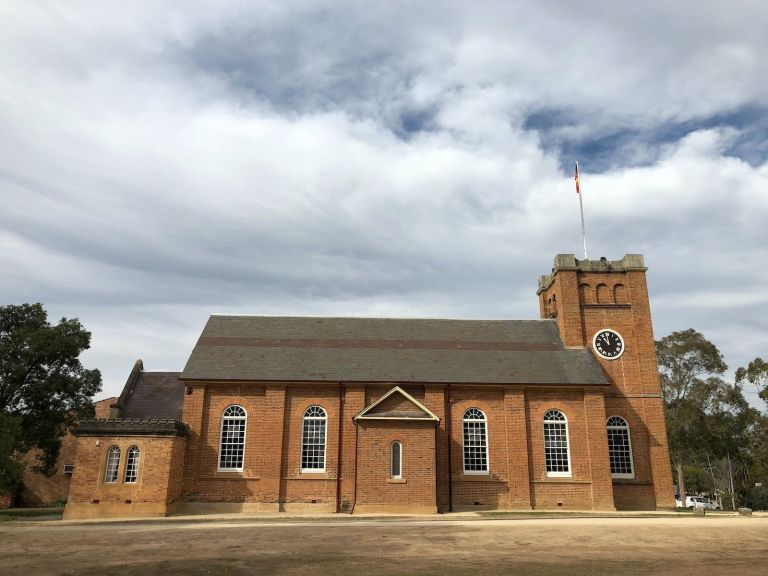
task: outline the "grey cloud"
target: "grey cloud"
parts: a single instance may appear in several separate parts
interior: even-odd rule
[[[149,369],[180,369],[208,313],[232,313],[536,318],[535,279],[549,270],[555,252],[580,252],[578,205],[571,174],[572,156],[581,159],[591,255],[616,258],[629,251],[646,253],[657,337],[675,329],[700,328],[722,348],[733,368],[766,352],[765,258],[765,134],[766,84],[762,4],[735,9],[719,3],[622,5],[596,2],[577,9],[570,3],[447,3],[437,14],[432,3],[337,4],[271,2],[254,7],[212,1],[195,10],[137,3],[120,6],[121,19],[102,6],[14,6],[0,25],[0,190],[0,294],[4,303],[42,300],[54,316],[79,316],[95,337],[86,361],[105,370],[108,393],[117,393],[135,357],[143,356]]]

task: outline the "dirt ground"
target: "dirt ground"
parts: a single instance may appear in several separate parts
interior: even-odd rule
[[[513,574],[538,575],[570,575],[708,574],[768,575],[768,517],[743,518],[710,516],[702,518],[684,517],[487,519],[404,519],[291,520],[247,519],[67,523],[59,521],[20,521],[0,524],[0,574],[27,575],[213,575],[288,575],[471,574],[489,576]]]

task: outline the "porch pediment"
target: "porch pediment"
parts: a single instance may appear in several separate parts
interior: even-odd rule
[[[381,397],[358,413],[352,420],[404,420],[439,421],[438,417],[399,386],[395,386]]]

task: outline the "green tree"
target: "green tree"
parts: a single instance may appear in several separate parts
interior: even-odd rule
[[[713,482],[711,477],[707,471],[697,466],[690,465],[686,465],[683,467],[685,484],[689,491],[698,493],[705,492],[713,492]]]
[[[21,431],[19,419],[2,414],[0,414],[0,493],[5,492],[12,491],[14,487],[18,485],[21,480],[23,468],[22,463],[17,460],[14,456],[14,450],[18,443]]]
[[[757,388],[759,396],[768,404],[768,364],[762,358],[758,357],[748,364],[747,368],[741,367],[736,370],[736,382],[743,385],[746,382],[748,382]]]
[[[721,453],[721,446],[717,445],[717,433],[711,427],[711,414],[721,412],[727,403],[728,395],[727,386],[720,377],[727,368],[722,355],[714,344],[710,342],[700,333],[692,329],[672,333],[655,343],[663,394],[671,458],[677,474],[681,497],[685,495],[684,465],[694,464],[708,451],[717,448],[717,453]]]
[[[7,488],[17,484],[20,476],[20,466],[16,456],[33,448],[40,448],[37,469],[49,475],[54,472],[60,446],[60,440],[80,418],[92,414],[92,397],[102,388],[100,371],[84,369],[78,356],[90,346],[90,333],[84,329],[77,319],[62,319],[55,326],[49,323],[43,305],[39,304],[0,306],[0,452],[10,456],[0,458],[0,480]]]

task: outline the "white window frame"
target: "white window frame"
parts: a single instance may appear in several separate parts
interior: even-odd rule
[[[117,484],[119,477],[119,470],[121,455],[121,450],[119,446],[113,445],[108,449],[104,477],[105,484]],[[116,453],[116,459],[112,458]]]
[[[614,415],[607,418],[606,423],[606,433],[610,430],[626,430],[627,435],[629,462],[632,473],[611,473],[612,478],[623,479],[631,479],[635,478],[635,470],[633,456],[631,433],[629,423],[625,417]],[[613,418],[619,419],[625,423],[622,425],[611,425],[610,422]],[[611,451],[609,445],[609,468],[611,464]]]
[[[487,416],[484,411],[476,407],[470,407],[465,410],[462,416],[462,449],[463,471],[464,475],[490,475],[490,465],[488,435],[488,421]],[[472,423],[481,423],[483,427],[485,462],[486,466],[486,470],[468,470],[466,458],[467,444],[467,440],[465,426],[467,422]],[[482,415],[482,419],[467,419],[467,414],[473,410],[478,412]]]
[[[125,469],[123,477],[126,484],[135,484],[138,480],[141,455],[141,450],[138,445],[133,445],[126,451],[126,460]],[[133,479],[129,481],[129,473],[132,473]],[[135,453],[135,457],[131,456]]]
[[[402,441],[396,440],[390,443],[390,479],[395,480],[403,480],[403,446]],[[395,461],[394,456],[394,448],[397,444],[399,448],[399,458],[398,464],[399,474],[395,474],[393,465]]]
[[[246,449],[247,427],[247,411],[242,405],[236,404],[228,405],[222,412],[220,427],[220,432],[217,459],[217,471],[222,472],[243,472],[244,466]],[[224,426],[226,420],[232,420],[243,421],[242,437],[242,454],[241,465],[238,467],[222,467],[221,463],[222,454],[222,450],[224,446]],[[227,411],[234,408],[238,408],[243,411],[243,415],[227,415]],[[234,444],[228,443],[228,447]]]
[[[568,478],[572,477],[572,469],[570,453],[570,446],[568,421],[567,417],[563,411],[555,408],[546,411],[542,420],[542,431],[544,435],[544,455],[546,476],[553,478]],[[551,471],[547,470],[547,437],[546,428],[547,424],[554,425],[563,425],[566,447],[566,458],[568,469],[567,471]],[[554,412],[559,413],[563,419],[548,419],[547,416]]]
[[[327,411],[322,407],[318,405],[311,405],[305,410],[302,418],[301,437],[300,468],[301,473],[325,473],[327,460],[327,444],[328,438]],[[322,459],[322,467],[313,467],[309,468],[305,467],[304,453],[305,445],[305,428],[309,422],[307,421],[321,421],[323,428]],[[323,415],[319,416],[308,415],[314,409],[321,411]],[[321,444],[312,444],[312,446],[321,446]]]

